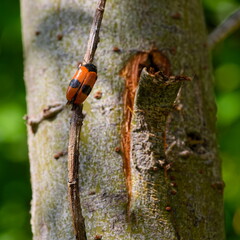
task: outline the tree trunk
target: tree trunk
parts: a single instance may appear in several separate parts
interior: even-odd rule
[[[223,215],[223,183],[221,179],[221,165],[217,152],[215,128],[216,114],[209,54],[206,44],[206,34],[201,3],[197,0],[190,1],[176,0],[169,1],[157,0],[148,1],[144,0],[108,0],[100,34],[100,42],[96,51],[95,62],[98,68],[98,79],[92,93],[84,104],[85,117],[82,128],[80,148],[80,189],[83,215],[85,219],[87,239],[94,239],[96,235],[108,240],[115,239],[142,239],[151,240],[168,239],[201,240],[205,239],[218,240],[224,239]],[[32,121],[40,116],[46,107],[57,103],[66,104],[65,91],[79,61],[83,58],[85,51],[93,15],[97,2],[80,0],[73,1],[29,0],[21,0],[25,61],[25,77],[27,92],[28,118]],[[44,120],[34,128],[28,127],[29,156],[31,164],[31,176],[33,196],[31,213],[33,217],[31,221],[34,239],[65,240],[74,238],[73,227],[67,195],[67,155],[55,160],[56,154],[67,150],[69,125],[71,110],[67,105],[56,117]],[[159,77],[154,73],[160,69],[165,73]],[[101,99],[94,94],[99,91],[103,92]],[[140,82],[138,87],[140,72],[144,66],[148,67],[142,71]],[[193,77],[193,81],[184,81],[188,76]]]

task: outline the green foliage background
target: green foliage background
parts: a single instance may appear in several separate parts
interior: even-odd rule
[[[19,1],[15,0],[9,1],[5,0],[1,0],[0,27],[0,78],[1,82],[0,93],[1,98],[0,105],[0,179],[1,186],[0,195],[0,240],[28,240],[32,239],[30,225],[30,216],[29,212],[30,208],[31,194],[29,166],[27,151],[26,127],[22,118],[26,112],[25,93],[23,77],[23,54],[22,49],[20,16]],[[240,55],[240,30],[239,30],[215,48],[213,52],[213,61],[215,80],[216,98],[218,106],[218,123],[217,123],[220,154],[223,161],[223,177],[226,184],[225,193],[225,208],[226,230],[227,240],[235,240],[240,239],[240,176],[239,172],[240,166]],[[239,7],[240,0],[203,0],[208,30],[210,31],[216,27],[226,16]]]

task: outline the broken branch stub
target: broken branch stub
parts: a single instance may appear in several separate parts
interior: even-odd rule
[[[124,120],[122,126],[122,146],[123,154],[124,168],[126,179],[126,183],[128,195],[128,200],[129,198],[128,204],[130,203],[131,195],[131,178],[130,159],[131,139],[130,141],[131,131],[131,126],[133,111],[134,101],[141,73],[144,67],[148,68],[150,72],[156,73],[154,72],[162,71],[165,75],[170,76],[170,63],[168,59],[162,52],[155,48],[152,48],[148,51],[141,51],[132,56],[121,71],[120,74],[125,80],[125,89],[123,98],[124,106]],[[129,204],[128,207],[129,210]]]
[[[173,109],[174,102],[177,96],[182,83],[182,78],[174,77],[169,77],[160,72],[153,74],[148,73],[145,67],[141,74],[135,97],[131,127],[131,144],[130,157],[131,181],[131,195],[129,212],[130,216],[134,216],[138,223],[138,227],[147,227],[154,226],[153,219],[159,218],[159,221],[154,221],[161,225],[161,219],[167,219],[169,229],[165,231],[175,233],[171,223],[170,217],[164,208],[169,204],[167,198],[169,187],[163,165],[167,164],[165,157],[165,146],[166,124],[168,115]]]

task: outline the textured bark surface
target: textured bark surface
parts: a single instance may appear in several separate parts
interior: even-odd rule
[[[98,79],[92,93],[84,104],[85,117],[82,129],[80,149],[80,190],[87,235],[87,239],[93,239],[97,234],[104,239],[144,239],[148,240],[167,239],[203,239],[220,240],[224,238],[221,169],[217,151],[215,135],[216,107],[215,107],[209,55],[207,50],[204,20],[200,0],[191,1],[175,0],[170,1],[154,0],[150,1],[142,0],[108,0],[100,34],[100,42],[96,51],[95,62],[99,70]],[[46,106],[58,103],[65,103],[65,91],[78,62],[82,60],[85,52],[96,1],[70,0],[21,0],[25,61],[25,76],[27,91],[28,112],[29,118],[37,118]],[[67,156],[63,156],[56,161],[54,155],[67,149],[68,143],[69,120],[71,115],[70,106],[66,108],[50,121],[42,121],[35,134],[28,129],[29,154],[31,165],[31,177],[33,194],[32,205],[32,229],[35,240],[46,239],[57,240],[74,239],[71,217],[67,195]],[[124,79],[118,74],[132,56],[140,51],[150,51],[152,45],[163,52],[170,60],[172,76],[182,74],[194,77],[193,81],[183,83],[173,107],[165,116],[161,110],[161,98],[152,93],[150,100],[144,96],[145,92],[139,88],[135,107],[136,113],[132,119],[131,148],[132,197],[129,212],[127,214],[128,196],[122,156],[114,150],[121,145],[121,126],[123,119],[123,105]],[[93,97],[96,91],[102,91],[102,98],[98,99]],[[144,102],[156,105],[156,110],[146,107]],[[160,137],[165,128],[166,146]],[[148,112],[147,116],[137,109],[141,106]],[[169,98],[164,107],[173,102]],[[112,51],[117,46],[121,51]],[[138,106],[137,99],[141,102]],[[160,163],[156,168],[155,163]]]

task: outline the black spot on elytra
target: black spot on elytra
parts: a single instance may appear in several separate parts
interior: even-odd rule
[[[78,88],[82,85],[81,84],[77,79],[72,79],[69,85],[70,87],[74,88]]]
[[[89,95],[92,89],[89,85],[83,85],[82,89],[82,93],[83,93],[87,95]]]

